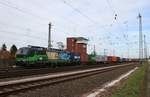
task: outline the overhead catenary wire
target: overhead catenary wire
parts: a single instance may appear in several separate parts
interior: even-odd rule
[[[1,2],[0,0],[0,4],[8,7],[16,10],[25,14],[27,14],[31,16],[36,17],[36,18],[44,20],[44,19],[47,20],[47,18],[39,16],[24,10],[15,6],[11,3],[7,1],[3,2],[5,1]]]
[[[114,16],[114,20],[112,21],[114,21],[118,20],[118,16],[113,6],[112,7],[112,3],[110,3],[110,0],[106,0],[107,3],[112,12],[112,13]],[[127,38],[127,36],[124,32],[122,35],[125,40],[129,40]],[[119,38],[115,38],[120,41],[122,40]],[[115,22],[114,22],[110,25],[112,26]],[[120,28],[122,26],[117,26]],[[119,25],[118,22],[117,24]],[[124,43],[126,44],[125,41]]]
[[[11,3],[7,1],[6,0],[4,4],[4,2],[0,2],[0,4],[1,4],[8,7],[16,10],[20,12],[25,14],[30,15],[39,19],[42,21],[44,20],[48,20],[48,18],[42,17],[29,12],[22,9],[18,7],[17,7]],[[77,26],[78,24],[75,23],[70,20],[69,21],[73,22],[70,24],[73,24]],[[26,28],[25,27],[25,29],[26,29]]]
[[[42,40],[39,42],[38,43],[42,43],[43,44],[46,42],[44,41],[46,40],[42,39],[41,38],[41,37],[32,36],[27,34],[20,33],[9,31],[7,31],[5,30],[6,31],[2,30],[4,31],[0,30],[0,33],[2,33],[2,32],[6,34],[2,36],[5,38],[6,37],[10,40],[5,41],[7,40],[0,40],[1,41],[5,43],[8,43],[15,44],[19,42],[21,44],[25,44],[23,43],[28,44],[30,44],[34,42],[37,43],[37,41],[37,40],[41,39]],[[18,37],[12,37],[14,36],[20,36]]]
[[[107,3],[112,12],[113,16],[114,14],[115,16],[116,12],[113,7],[109,0],[106,0]]]
[[[109,35],[111,34],[106,34],[106,36],[110,36],[111,37],[107,37],[104,39],[108,41],[108,42],[107,42],[109,46],[109,42],[110,40],[111,41],[111,45],[114,46],[119,47],[120,45],[124,45],[126,41],[124,41],[128,39],[127,38],[126,36],[128,35],[126,35],[122,33],[121,32],[121,37],[117,38],[117,36],[113,34]],[[86,19],[87,19],[92,23],[96,25],[97,25],[97,21],[92,20],[95,18],[92,19],[92,17],[88,16],[88,14],[84,12],[81,12],[83,11],[77,8],[79,7],[74,6],[74,4],[71,2],[66,1],[68,2],[68,3],[72,5],[73,4],[73,7],[77,9],[78,10],[80,11],[78,13],[80,12],[89,17],[92,21],[91,21],[86,17],[82,15],[81,18],[82,16]],[[18,27],[18,28],[16,26],[16,29],[19,29],[21,30],[25,29],[23,30],[26,31],[30,31],[35,32],[34,28],[32,31],[31,28],[25,28],[23,27],[23,29],[22,28],[21,29]],[[65,29],[61,30],[57,29],[57,25],[56,24],[55,29],[52,29],[56,31],[54,32],[58,31],[59,32],[60,30],[61,33],[66,31],[63,30]],[[36,17],[39,19],[42,21],[44,19]],[[26,10],[26,9],[19,8],[19,9]],[[31,16],[35,17],[37,16],[34,16],[34,14]],[[110,32],[113,30],[108,31]],[[32,37],[30,34],[29,38],[31,36]],[[22,13],[26,14],[23,12],[22,12]],[[16,7],[15,4],[14,6]],[[80,15],[81,15],[81,14],[77,14]],[[94,32],[97,30],[93,31]],[[27,37],[29,36],[24,36]],[[72,24],[71,22],[70,24]],[[79,24],[78,26],[80,26]],[[101,29],[103,29],[102,27]],[[107,28],[106,30],[108,30]],[[14,30],[13,32],[15,32]],[[37,39],[36,37],[35,39]],[[130,42],[129,44],[131,44]],[[29,13],[30,15],[30,12]],[[115,14],[114,15],[115,17]],[[112,35],[114,36],[111,36]]]
[[[14,28],[20,30],[22,30],[28,32],[35,32],[44,33],[41,31],[42,32],[35,30],[31,29],[33,28],[24,27],[16,25],[12,25],[10,24],[4,23],[0,21],[0,25],[5,26],[8,28],[9,27]]]
[[[72,22],[70,23],[76,26],[80,24],[67,18],[63,16],[61,16],[61,18],[64,17],[62,18],[69,22]],[[45,7],[47,6],[42,6],[42,10],[43,9],[47,11],[51,11],[47,8]],[[40,4],[35,1],[33,3],[31,0],[30,3],[32,2],[32,4],[39,6],[38,4]]]
[[[38,16],[34,14],[24,10],[20,8],[19,8],[14,5],[13,4],[7,1],[3,2],[0,1],[0,4],[8,7],[18,11],[22,13],[27,14],[37,18],[41,20],[42,22],[44,18],[46,20],[46,18],[40,16]],[[10,25],[10,24],[3,23],[3,24],[1,23],[0,24],[2,24],[3,26],[6,25],[8,27],[8,25],[14,28],[16,28],[16,29],[24,30],[24,31],[32,31],[32,32],[38,32],[38,31],[31,30],[31,28],[25,28],[26,27],[16,26],[16,25]],[[37,38],[37,39],[45,39],[45,38],[37,37],[37,36],[30,36],[30,35],[26,35],[26,34],[17,34],[17,35],[22,35],[27,37],[31,37],[31,38]],[[9,31],[5,31],[5,32],[9,32]],[[42,33],[41,31],[40,33]],[[3,31],[4,32],[4,31]]]
[[[26,33],[19,33],[11,31],[7,31],[9,30],[5,31],[7,30],[0,30],[0,32],[3,32],[11,34],[15,35],[13,34],[20,36],[27,37],[31,38],[36,39],[46,40],[47,41],[45,38],[42,38],[38,36],[34,36],[27,34],[29,33],[24,34]]]
[[[77,12],[83,16],[91,22],[97,25],[99,24],[96,22],[88,16],[84,14],[78,9],[74,7],[68,2],[67,2],[64,0],[62,0],[65,4],[72,8],[73,10]],[[107,32],[108,32],[104,26],[102,26],[103,29]],[[110,32],[110,34],[111,34],[111,33]]]
[[[114,19],[111,25],[112,27],[116,21],[117,19],[118,21],[118,16],[113,6],[112,7],[112,3],[110,3],[110,0],[106,0],[106,1],[108,5],[111,10],[114,17]],[[122,35],[125,40],[127,40],[127,38],[125,34],[123,32],[123,35]],[[119,37],[118,39],[120,39]]]
[[[91,18],[82,12],[78,9],[76,8],[68,2],[64,0],[62,0],[64,4],[65,4],[70,7],[75,11],[77,12],[84,17],[91,22],[95,24],[97,24],[97,22],[96,22]]]
[[[39,40],[39,39],[43,41],[47,41],[48,40],[39,36],[35,36],[24,33],[12,32],[13,31],[0,30],[0,32],[4,32],[8,34],[12,34],[15,35],[29,38]],[[59,41],[52,40],[52,43],[55,43],[55,44]],[[16,39],[19,40],[20,42],[20,39]],[[15,39],[14,37],[13,39]],[[25,39],[24,41],[26,41]],[[22,40],[21,39],[21,41],[22,41]],[[28,39],[28,41],[29,41],[29,40]],[[32,39],[32,41],[33,41],[33,40]],[[52,44],[52,45],[53,45],[54,44]]]
[[[114,21],[118,20],[117,19],[117,15],[115,11],[108,0],[107,1],[108,5],[111,10],[112,11],[114,12],[112,12],[114,17],[113,21],[108,27],[112,27],[115,22]],[[110,36],[114,36],[111,32],[110,34],[110,30],[109,32],[107,28],[107,31],[105,27],[101,27],[107,32],[108,32],[109,37]],[[115,44],[119,44],[117,43],[110,43],[112,42],[109,42],[113,40],[109,38],[110,39],[106,39],[108,40],[110,45],[113,46]]]
[[[21,8],[10,2],[5,0],[2,1],[0,1],[0,6],[3,7],[4,6],[9,8],[19,13],[20,14],[30,16],[34,18],[34,21],[36,19],[35,23],[36,21],[35,25],[41,25],[39,26],[44,25],[48,25],[43,22],[47,22],[48,18],[44,17],[42,17],[33,13],[29,12],[23,8]],[[30,22],[30,21],[29,20],[29,22]]]
[[[86,15],[77,8],[76,8],[71,4],[70,3],[65,1],[66,0],[62,0],[64,4],[65,4],[71,8],[75,11],[77,12],[85,18],[95,25],[100,25],[98,23],[93,20],[93,19]],[[101,28],[105,29],[103,30],[107,32],[106,28],[103,26],[101,26]]]

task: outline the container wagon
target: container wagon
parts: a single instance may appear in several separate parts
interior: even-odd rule
[[[100,63],[107,63],[108,60],[107,56],[97,55],[95,59],[95,60],[97,64]]]

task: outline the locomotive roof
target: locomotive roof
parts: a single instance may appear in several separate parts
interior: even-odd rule
[[[83,40],[88,41],[88,39],[83,37],[67,37],[69,38],[73,38],[77,40]]]
[[[48,49],[47,50],[47,51],[58,52],[67,52],[64,50],[54,48],[50,48]]]

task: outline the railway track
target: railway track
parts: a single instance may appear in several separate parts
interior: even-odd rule
[[[59,72],[69,71],[82,70],[90,68],[96,68],[100,67],[111,66],[110,64],[100,64],[98,65],[85,65],[87,66],[83,65],[71,66],[67,66],[55,68],[27,68],[29,69],[21,68],[12,68],[0,69],[0,79],[9,78],[13,78],[25,76],[39,75],[42,74],[54,73]],[[119,64],[115,63],[117,64],[111,64],[114,65],[122,65],[126,63]]]
[[[84,70],[78,71],[80,70],[76,71],[63,73],[59,74],[55,74],[44,76],[31,78],[27,78],[18,80],[14,80],[5,82],[1,82],[0,85],[0,97],[6,97],[11,94],[15,94],[18,93],[22,91],[30,90],[40,87],[40,88],[48,85],[51,85],[64,82],[64,81],[68,81],[81,78],[97,74],[102,73],[116,69],[121,68],[128,66],[132,66],[136,64],[127,64],[125,65],[120,65],[107,67],[91,69]]]

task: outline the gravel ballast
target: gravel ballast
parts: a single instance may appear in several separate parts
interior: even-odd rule
[[[105,67],[109,65],[110,64],[105,64],[107,65],[88,65],[84,66],[82,65],[72,66],[68,66],[53,68],[41,68],[29,69],[21,68],[17,68],[11,69],[13,68],[7,69],[3,70],[5,69],[2,69],[0,71],[0,82],[12,80],[16,80],[26,78],[30,78],[35,77],[48,75],[53,74],[68,72],[80,70],[85,70],[89,68],[94,68]],[[120,64],[115,64],[118,65]]]
[[[134,68],[134,66],[132,66],[128,67],[130,66],[121,68],[111,71],[87,77],[80,79],[79,79],[68,81],[61,83],[53,85],[51,85],[44,87],[33,90],[26,91],[15,95],[11,95],[8,97],[80,97],[87,93],[88,93],[100,87],[105,83],[114,79],[125,73]]]

